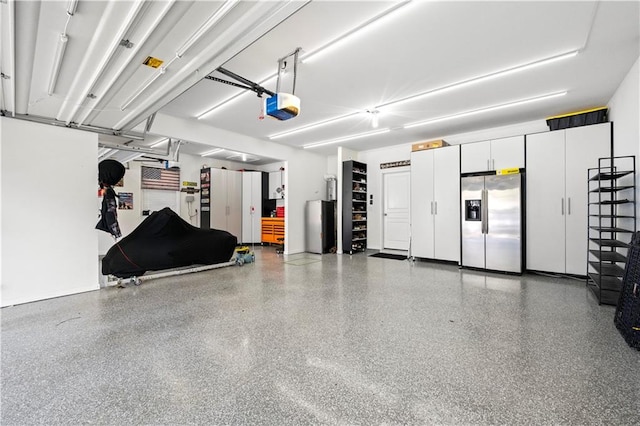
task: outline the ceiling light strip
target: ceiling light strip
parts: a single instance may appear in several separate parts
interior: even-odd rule
[[[414,95],[394,101],[389,102],[376,106],[377,109],[382,108],[386,108],[392,106],[396,106],[403,103],[425,97],[443,93],[451,90],[497,78],[530,69],[540,66],[547,65],[551,63],[576,56],[579,52],[579,49],[569,52],[513,67],[461,81],[437,88],[418,94]]]
[[[129,10],[125,18],[117,31],[116,36],[112,38],[110,43],[94,69],[92,75],[88,78],[88,82],[79,94],[78,100],[67,115],[65,120],[61,116],[57,117],[69,125],[73,119],[86,101],[93,88],[99,79],[110,64],[112,59],[119,48],[120,42],[129,30],[140,13],[144,5],[144,1],[136,1]],[[75,89],[76,80],[71,88],[70,93]]]
[[[236,6],[239,0],[227,0],[225,4],[216,10],[207,20],[203,25],[198,28],[176,52],[174,57],[144,84],[121,106],[121,111],[127,109],[152,83],[158,79],[175,60],[180,58],[212,28],[217,23],[228,14],[227,13]]]
[[[199,154],[203,157],[204,157],[218,153],[225,151],[225,150],[221,148],[219,148],[205,152],[201,154]]]
[[[68,40],[68,36],[65,34],[60,34],[57,42],[55,54],[48,87],[48,95],[51,96],[54,92],[62,62],[66,48]]]
[[[9,26],[9,59],[10,79],[9,83],[11,94],[11,109],[12,117],[16,117],[16,65],[16,49],[15,6],[15,2],[8,2]],[[5,97],[5,91],[3,87],[2,96]],[[2,84],[4,83],[4,79],[1,77]]]
[[[332,144],[343,142],[370,136],[373,136],[389,132],[390,131],[389,127],[384,129],[374,131],[351,135],[339,138],[318,142],[303,145],[303,149],[307,149]]]
[[[202,24],[180,48],[176,52],[176,56],[180,58],[214,26],[218,22],[225,17],[228,12],[236,6],[239,0],[228,0],[225,4],[218,9],[208,18],[206,22]]]
[[[402,126],[407,129],[449,120],[478,114],[521,105],[541,101],[566,95],[568,91],[563,91],[520,100],[507,103],[482,108],[432,119],[412,123]]]
[[[164,18],[173,5],[176,0],[170,0],[164,4],[164,8],[162,10],[151,24],[145,27],[146,28],[145,32],[134,45],[134,48],[129,50],[128,57],[114,74],[108,83],[101,89],[99,94],[95,93],[97,99],[95,101],[92,105],[98,105],[102,98],[111,88],[129,65],[131,61],[146,42],[150,36]],[[87,119],[91,113],[95,111],[95,107],[91,107],[86,109],[83,116],[77,120],[77,124],[83,124]]]
[[[355,34],[370,25],[389,15],[393,12],[410,3],[413,0],[405,0],[390,7],[379,14],[343,34],[320,47],[310,52],[300,56],[300,62],[307,62],[313,58],[317,58],[320,54]],[[223,106],[241,96],[246,91],[242,91],[222,101],[202,112],[196,115],[196,119],[201,119]],[[258,84],[263,85],[269,80],[277,77],[277,73],[275,73],[258,82]]]
[[[340,116],[317,122],[288,131],[276,134],[269,136],[269,139],[276,139],[287,136],[307,131],[319,127],[323,126],[330,123],[334,123],[360,114],[360,112],[354,112]]]
[[[386,9],[382,12],[378,14],[357,26],[335,38],[322,46],[300,57],[301,62],[306,63],[321,56],[321,54],[327,53],[332,48],[334,48],[347,41],[352,37],[364,29],[388,16],[394,12],[407,5],[412,1],[410,0],[406,0],[398,3]]]

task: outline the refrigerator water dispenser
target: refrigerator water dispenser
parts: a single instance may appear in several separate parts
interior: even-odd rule
[[[465,221],[482,221],[481,214],[481,200],[476,199],[474,200],[465,200]]]

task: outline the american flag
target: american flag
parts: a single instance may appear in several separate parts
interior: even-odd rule
[[[141,176],[142,174],[141,185],[141,189],[154,189],[180,191],[180,169],[178,168],[163,169],[159,168],[141,166]]]

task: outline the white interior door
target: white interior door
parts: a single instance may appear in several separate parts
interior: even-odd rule
[[[383,233],[383,249],[408,250],[409,246],[410,222],[410,173],[406,170],[405,172],[389,173],[383,174],[383,189],[384,205],[383,210],[384,218],[383,222],[384,226]]]

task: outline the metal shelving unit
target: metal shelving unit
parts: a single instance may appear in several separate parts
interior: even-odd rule
[[[588,169],[588,185],[589,189],[588,208],[588,227],[589,249],[587,259],[587,285],[596,297],[599,304],[616,305],[621,291],[624,266],[627,260],[626,254],[631,236],[636,230],[635,190],[636,175],[635,156],[623,156],[619,157],[606,157],[598,159],[598,167]]]
[[[342,236],[342,241],[343,253],[347,253],[352,254],[359,251],[365,251],[367,246],[367,164],[351,160],[343,162],[343,192],[342,215],[343,219]]]

